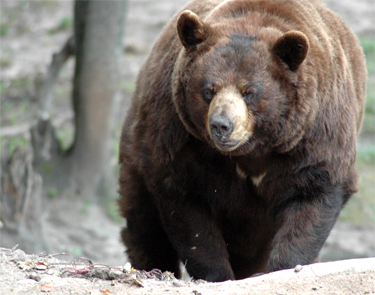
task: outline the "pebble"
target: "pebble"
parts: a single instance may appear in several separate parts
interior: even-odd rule
[[[301,265],[296,265],[294,269],[295,272],[300,272],[302,270],[303,266]]]
[[[47,266],[45,265],[37,265],[36,264],[35,269],[40,270],[46,270],[47,268]]]
[[[11,258],[11,260],[16,261],[25,261],[26,259],[26,253],[23,251],[19,249],[15,250],[14,250],[12,254],[13,254]]]
[[[124,269],[126,272],[130,272],[132,268],[131,264],[128,262],[127,262],[124,267]]]
[[[173,283],[173,285],[177,287],[182,287],[186,285],[182,282],[183,281],[178,280],[174,280]]]
[[[30,279],[34,280],[38,282],[42,279],[41,278],[39,275],[35,274],[30,274],[29,276],[29,280]]]

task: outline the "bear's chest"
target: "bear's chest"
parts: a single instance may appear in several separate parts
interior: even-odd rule
[[[204,150],[197,150],[193,153],[189,152],[174,161],[173,172],[174,186],[185,195],[184,199],[196,203],[205,204],[214,211],[220,211],[233,212],[246,209],[249,213],[254,208],[264,205],[266,208],[268,200],[262,196],[262,192],[258,189],[267,176],[267,160],[258,158],[227,157],[221,154],[211,154]]]

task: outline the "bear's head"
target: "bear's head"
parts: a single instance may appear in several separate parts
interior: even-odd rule
[[[189,132],[199,139],[207,141],[222,153],[235,155],[239,155],[258,150],[266,151],[275,148],[286,151],[294,146],[301,138],[310,108],[300,97],[304,90],[303,67],[309,48],[309,41],[304,33],[297,31],[282,32],[273,28],[253,27],[246,18],[212,24],[202,20],[194,13],[187,10],[180,14],[177,24],[177,31],[182,47],[174,71],[173,100],[180,118]]]

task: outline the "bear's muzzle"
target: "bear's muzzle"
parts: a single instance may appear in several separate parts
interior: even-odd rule
[[[234,150],[246,142],[250,137],[253,132],[252,130],[253,126],[253,121],[246,104],[243,98],[235,87],[228,87],[218,92],[210,103],[206,127],[210,137],[213,142],[218,149],[226,152]]]

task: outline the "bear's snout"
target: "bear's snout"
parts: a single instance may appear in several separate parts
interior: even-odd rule
[[[233,130],[233,124],[230,119],[224,116],[220,115],[216,115],[210,118],[210,126],[211,132],[215,139],[220,141],[224,141],[229,137]]]
[[[227,152],[233,151],[246,142],[252,134],[253,122],[252,115],[249,111],[243,98],[235,86],[229,86],[218,92],[209,104],[209,109],[206,124],[207,131],[216,148],[222,151]]]

